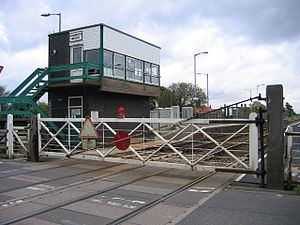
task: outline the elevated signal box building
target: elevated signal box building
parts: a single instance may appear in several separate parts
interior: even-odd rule
[[[126,117],[150,117],[149,98],[160,96],[160,47],[152,44],[104,24],[95,25],[78,28],[49,35],[49,78],[48,91],[49,117],[55,117],[59,118],[70,117],[76,118],[88,115],[92,115],[100,117],[117,117],[119,107],[124,107]]]

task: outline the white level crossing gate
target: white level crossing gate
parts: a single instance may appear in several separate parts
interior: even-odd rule
[[[136,118],[127,118],[123,119],[111,118],[104,118],[94,119],[93,123],[98,133],[98,137],[96,140],[96,147],[89,149],[82,149],[82,145],[83,139],[78,137],[85,118],[42,118],[38,116],[38,146],[40,154],[57,155],[63,155],[72,157],[126,163],[176,168],[189,168],[195,170],[214,170],[217,168],[225,168],[229,166],[249,171],[257,171],[258,162],[258,131],[256,123],[256,114],[252,113],[248,119],[190,119],[186,120],[172,119]],[[129,147],[125,150],[119,150],[115,145],[114,138],[118,131],[124,131],[129,135],[130,141]],[[53,129],[53,124],[55,124],[56,129]],[[155,129],[152,127],[161,127]]]

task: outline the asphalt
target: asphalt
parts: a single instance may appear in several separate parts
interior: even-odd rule
[[[208,200],[203,204],[198,207],[192,212],[177,223],[179,225],[202,224],[228,224],[233,225],[237,224],[250,225],[254,224],[275,225],[300,225],[300,196],[294,194],[293,192],[289,191],[269,190],[256,187],[248,187],[237,185],[229,186],[229,187],[221,191]]]
[[[186,225],[201,224],[250,224],[279,225],[300,224],[300,195],[296,195],[294,191],[272,190],[259,187],[259,179],[253,179],[249,175],[227,185],[219,186],[235,175],[228,173],[218,173],[195,186],[163,202],[140,215],[129,220],[125,225],[172,224]],[[140,181],[132,185],[112,191],[103,195],[95,196],[90,199],[50,211],[17,223],[16,224],[98,224],[106,224],[120,215],[130,212],[132,207],[138,207],[167,193],[172,189],[176,188],[189,179],[199,175],[196,171],[186,172],[174,170],[159,176],[152,177],[147,180]],[[76,172],[83,172],[87,169],[97,168],[109,165],[102,162],[91,162],[72,165],[73,161],[63,160],[53,161],[49,158],[47,162],[31,163],[20,160],[0,160],[0,167],[1,175],[0,190],[5,190],[29,183],[41,182],[48,178],[59,178],[63,176],[71,175]],[[85,194],[105,186],[110,186],[127,180],[136,173],[142,174],[157,169],[145,167],[139,170],[135,170],[122,175],[111,177],[89,186],[48,197],[31,202],[22,204],[11,210],[1,205],[0,222],[4,220],[37,210],[46,206],[70,199],[76,196]],[[68,177],[69,180],[57,180],[50,183],[37,185],[35,190],[25,189],[0,194],[0,201],[6,201],[33,191],[37,192],[39,188],[49,188],[64,185],[69,182],[74,182],[81,177]],[[73,165],[66,167],[56,168],[56,166]],[[12,175],[18,175],[13,179]],[[23,175],[19,175],[22,171]]]

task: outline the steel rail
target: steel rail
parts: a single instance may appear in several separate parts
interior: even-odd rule
[[[118,184],[114,185],[111,187],[105,188],[101,190],[90,193],[59,203],[37,210],[33,212],[29,213],[1,222],[1,225],[6,225],[18,222],[24,220],[28,218],[33,217],[52,210],[84,200],[106,192],[114,190],[139,181],[145,179],[149,178],[149,177],[164,173],[173,169],[165,169],[160,171],[159,171],[133,179],[130,181],[122,184]]]
[[[209,172],[204,175],[200,177],[195,179],[187,184],[186,184],[167,194],[157,199],[152,201],[145,205],[139,208],[120,217],[106,224],[109,225],[115,225],[120,224],[126,221],[131,218],[136,216],[166,200],[183,191],[212,176],[216,174],[218,172],[216,171],[212,171],[214,172]],[[236,161],[231,163],[227,166],[228,168],[233,165],[235,164],[233,163],[238,163],[238,161]],[[247,154],[244,156],[245,157]]]
[[[11,177],[13,176],[26,174],[38,172],[42,171],[55,169],[60,168],[71,166],[77,164],[76,162],[72,163],[69,163],[71,164],[57,166],[55,167],[42,169],[33,171],[28,171],[12,175],[2,176],[1,175],[1,179],[4,178]],[[2,172],[0,172],[0,174],[5,174]],[[69,161],[71,159],[65,159]]]
[[[62,186],[57,187],[52,189],[46,190],[40,193],[38,193],[31,195],[17,198],[8,200],[5,202],[1,202],[1,205],[7,204],[11,202],[14,202],[22,200],[32,201],[36,200],[33,198],[40,197],[37,199],[39,199],[50,196],[52,194],[56,194],[52,192],[63,190],[62,192],[68,191],[69,189],[74,188],[74,186],[85,184],[87,185],[93,182],[114,176],[120,174],[134,170],[145,166],[137,166],[133,168],[130,168],[115,172],[110,174],[98,176],[99,177],[94,177],[89,179],[77,182]],[[120,164],[118,165],[114,165],[103,168],[102,169],[104,170],[109,169],[115,167],[124,165],[125,164]],[[15,205],[11,205],[12,208]]]
[[[215,170],[214,172],[210,172],[204,175],[199,178],[197,178],[187,184],[186,184],[155,200],[133,211],[128,213],[123,216],[116,219],[108,223],[107,225],[114,225],[122,223],[135,216],[142,213],[143,212],[164,201],[185,190],[206,179],[216,174]]]
[[[97,169],[85,171],[79,173],[68,175],[63,177],[59,177],[51,179],[38,182],[34,183],[27,184],[20,187],[20,186],[15,187],[4,190],[1,190],[0,193],[3,193],[20,189],[36,185],[49,183],[54,181],[61,180],[67,178],[74,177],[76,176],[90,173],[105,169],[106,168],[99,168]],[[106,167],[108,168],[111,166]]]

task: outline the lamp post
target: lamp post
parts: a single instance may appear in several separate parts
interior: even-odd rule
[[[195,93],[195,98],[196,96],[196,86],[197,88],[196,83],[196,74],[197,76],[196,71],[196,57],[201,54],[208,54],[208,53],[206,50],[205,52],[201,52],[194,54],[194,79]],[[195,109],[195,115],[196,113],[196,107]]]
[[[208,74],[202,73],[195,73],[201,75],[206,75],[207,77],[207,86],[206,84],[207,88],[207,111],[209,111],[209,97],[208,84]]]
[[[59,32],[61,32],[61,13],[47,13],[45,14],[41,14],[41,16],[46,17],[48,17],[52,15],[56,15],[59,16]]]
[[[245,91],[249,91],[250,93],[250,99],[252,99],[252,90],[250,89],[244,89]]]
[[[194,83],[196,89],[196,57],[201,54],[208,54],[208,53],[206,50],[205,52],[201,52],[194,54]]]
[[[265,84],[258,84],[257,87],[257,96],[259,94],[258,90],[259,86],[265,86]]]

